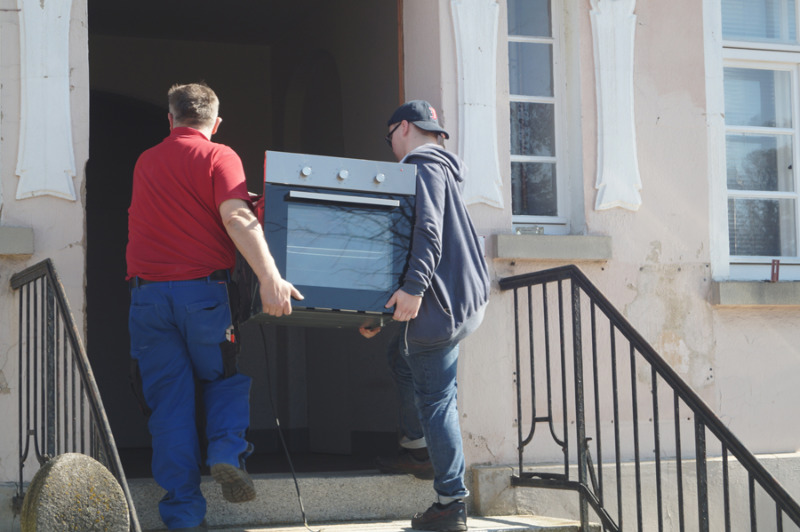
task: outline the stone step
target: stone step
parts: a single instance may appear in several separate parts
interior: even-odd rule
[[[422,481],[407,475],[381,475],[374,471],[298,474],[298,483],[308,523],[312,530],[328,532],[362,531],[409,532],[411,515],[429,507],[435,497],[431,481]],[[262,531],[283,532],[305,532],[294,480],[290,474],[252,474],[258,498],[248,503],[230,504],[222,498],[220,487],[210,476],[202,478],[201,488],[207,500],[207,523],[212,530],[224,532]],[[472,532],[540,530],[567,531],[579,531],[578,525],[573,521],[540,517],[489,517],[471,516],[468,521]],[[129,485],[142,530],[148,532],[163,531],[164,527],[158,513],[158,502],[165,492],[151,479],[131,479]]]
[[[468,528],[470,532],[521,532],[525,531],[544,532],[580,532],[579,523],[573,521],[537,516],[499,516],[495,517],[468,517]],[[319,525],[309,524],[310,529],[314,532],[413,532],[408,519],[404,520],[337,523]],[[211,527],[212,532],[310,532],[303,526],[285,526],[280,525],[269,527],[252,526],[240,527]],[[591,526],[591,532],[599,532],[599,526]],[[165,529],[147,532],[169,532]]]

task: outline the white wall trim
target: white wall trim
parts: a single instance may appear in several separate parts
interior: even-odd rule
[[[459,146],[458,150],[469,171],[464,186],[464,199],[467,204],[484,203],[497,208],[503,208],[502,183],[499,160],[496,110],[497,102],[497,46],[499,6],[496,0],[451,0],[451,5],[457,53],[459,96]]]
[[[565,81],[565,97],[563,103],[567,131],[564,136],[566,148],[566,170],[569,176],[567,192],[568,204],[566,212],[569,218],[570,232],[583,230],[585,223],[584,183],[582,122],[582,102],[581,95],[582,81],[580,52],[581,48],[580,11],[578,0],[569,0],[564,3],[562,44]]]
[[[0,173],[0,220],[2,220],[3,200],[3,183],[2,176]],[[2,118],[4,114],[2,111],[2,102],[0,99],[0,138],[2,138],[6,135],[2,133],[3,127],[3,122]],[[2,57],[2,46],[0,46],[0,57]],[[2,168],[2,159],[0,156],[0,168]]]
[[[70,200],[76,200],[73,178],[76,174],[71,125],[69,69],[69,39],[71,0],[18,0],[20,25],[21,113],[19,150],[16,173],[19,177],[16,198],[21,199],[45,195],[49,195]]]
[[[729,251],[727,201],[726,195],[727,187],[725,148],[724,92],[722,30],[720,0],[703,0],[703,9],[706,97],[706,119],[708,135],[708,157],[710,232],[710,260],[712,277],[718,281],[730,278],[730,256]]]
[[[597,194],[595,209],[601,210],[619,207],[636,211],[642,204],[640,192],[642,186],[638,164],[634,112],[633,73],[635,28],[636,30],[635,0],[591,0],[591,19],[593,34],[598,116],[598,158],[596,184]]]

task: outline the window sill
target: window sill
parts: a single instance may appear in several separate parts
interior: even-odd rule
[[[712,285],[712,304],[719,306],[800,306],[800,281],[767,282],[763,281],[724,281],[720,282],[714,281]]]
[[[31,256],[34,251],[34,232],[32,228],[24,227],[14,227],[0,226],[0,256]]]
[[[611,236],[563,235],[536,235],[496,234],[495,239],[496,259],[529,260],[606,261],[612,259]]]

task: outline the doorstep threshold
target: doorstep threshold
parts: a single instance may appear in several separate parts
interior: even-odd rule
[[[541,516],[504,516],[482,517],[468,517],[468,527],[470,532],[520,532],[525,531],[580,532],[580,522]],[[409,519],[405,520],[335,523],[320,525],[309,523],[309,529],[315,532],[412,532]],[[214,532],[309,532],[303,525],[289,525],[262,527],[257,526],[210,528]],[[594,531],[600,531],[599,526],[594,525],[589,528]]]

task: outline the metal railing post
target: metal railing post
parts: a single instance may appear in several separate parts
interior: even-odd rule
[[[580,294],[577,287],[574,283],[570,283],[571,287],[572,317],[574,376],[576,419],[576,431],[578,458],[578,482],[583,486],[588,486],[587,477],[587,466],[588,458],[585,419],[583,359],[582,347]],[[581,491],[580,498],[580,517],[581,527],[584,532],[589,532],[588,502]]]
[[[698,508],[699,532],[709,532],[708,482],[707,475],[706,437],[704,424],[699,420],[695,419],[695,446],[697,474],[697,488]]]
[[[45,308],[45,337],[44,346],[45,350],[44,381],[46,400],[43,406],[43,419],[46,419],[46,440],[44,452],[46,460],[56,455],[56,435],[55,424],[56,402],[55,369],[56,365],[55,356],[55,296],[50,282],[45,277],[44,284]]]

